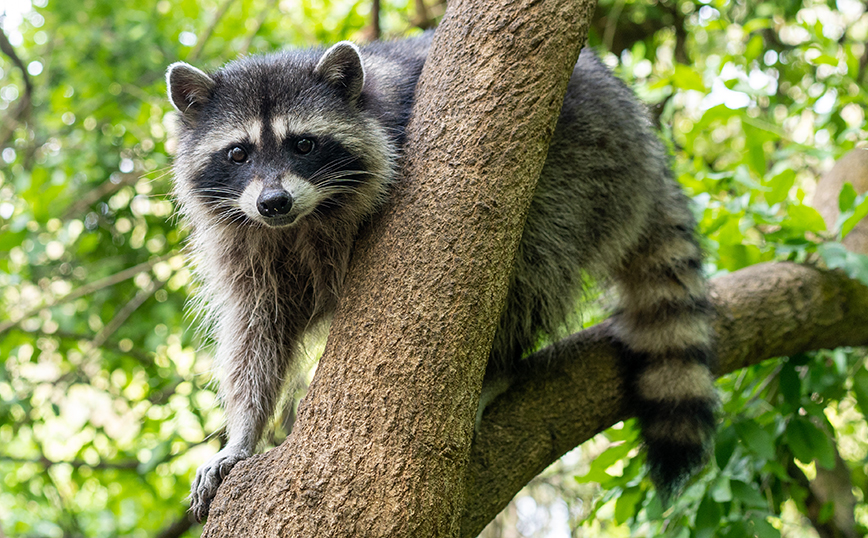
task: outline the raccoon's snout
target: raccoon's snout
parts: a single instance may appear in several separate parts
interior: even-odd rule
[[[293,202],[292,196],[283,189],[266,189],[262,191],[257,200],[257,209],[262,216],[267,217],[273,217],[282,216],[288,214],[292,208]]]

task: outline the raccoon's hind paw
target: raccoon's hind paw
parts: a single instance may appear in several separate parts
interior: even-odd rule
[[[496,378],[486,378],[483,384],[475,417],[474,428],[474,436],[479,434],[483,414],[488,405],[492,402],[509,388],[512,382],[507,376],[503,375]]]
[[[208,515],[211,502],[216,494],[218,487],[229,473],[236,463],[250,456],[249,452],[233,447],[227,447],[216,454],[198,469],[191,488],[190,503],[190,511],[198,522],[202,522]]]

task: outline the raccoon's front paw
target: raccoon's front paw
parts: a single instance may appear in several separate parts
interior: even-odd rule
[[[191,488],[190,509],[197,522],[201,522],[207,517],[211,502],[216,494],[218,487],[229,473],[236,463],[250,456],[249,452],[233,447],[227,447],[216,454],[198,469]]]

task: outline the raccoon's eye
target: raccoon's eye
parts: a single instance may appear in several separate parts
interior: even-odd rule
[[[228,151],[228,156],[230,160],[236,163],[242,163],[247,161],[248,156],[246,151],[242,148],[237,146]]]
[[[296,149],[299,153],[303,154],[307,154],[311,152],[314,147],[314,142],[310,139],[304,138],[299,140],[296,144]]]

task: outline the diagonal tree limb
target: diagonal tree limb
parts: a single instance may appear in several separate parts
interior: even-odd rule
[[[24,85],[24,93],[21,97],[16,107],[4,121],[0,127],[0,147],[5,146],[8,142],[18,124],[27,119],[30,113],[32,103],[33,85],[24,63],[17,54],[14,48],[3,31],[0,31],[0,49],[12,62],[21,72]]]
[[[247,34],[243,43],[238,52],[238,56],[242,57],[247,55],[254,39],[263,25],[267,17],[274,8],[278,4],[278,0],[269,0],[265,7],[260,10],[258,14],[252,30]]]
[[[616,349],[611,342],[608,321],[572,335],[532,355],[522,378],[492,404],[486,412],[471,450],[471,460],[467,475],[467,493],[461,536],[467,538],[476,536],[528,481],[569,450],[628,416],[624,408],[623,390],[616,366]],[[712,297],[717,310],[716,328],[718,340],[719,376],[773,357],[786,356],[817,349],[868,344],[868,288],[840,273],[787,262],[756,265],[714,280],[712,284]]]
[[[234,0],[224,0],[215,13],[208,25],[198,37],[196,44],[194,48],[187,57],[186,61],[192,63],[196,61],[201,53],[206,43],[210,38],[214,31],[217,25],[228,10]]]
[[[165,285],[167,281],[157,280],[153,280],[147,289],[137,291],[135,296],[122,307],[115,315],[95,336],[91,343],[93,350],[103,346],[106,342],[144,302],[154,294],[159,289]]]
[[[51,301],[30,309],[23,314],[12,320],[0,322],[0,334],[1,334],[16,326],[24,320],[37,314],[43,309],[52,307],[69,302],[104,288],[113,286],[119,283],[134,277],[138,274],[150,270],[159,263],[178,255],[178,251],[173,250],[165,255],[153,258],[147,261],[77,288],[68,294]]]
[[[177,538],[184,535],[189,529],[196,525],[192,518],[189,514],[184,514],[160,532],[156,538]]]

